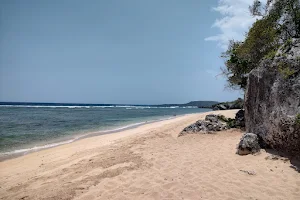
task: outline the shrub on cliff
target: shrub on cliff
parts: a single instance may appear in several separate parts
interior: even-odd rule
[[[242,42],[233,40],[229,42],[228,50],[221,55],[225,60],[225,68],[222,69],[224,74],[227,78],[229,87],[236,89],[245,89],[247,85],[247,78],[250,71],[258,66],[262,59],[266,58],[269,59],[273,59],[279,47],[280,46],[286,43],[293,38],[300,37],[300,0],[268,0],[264,10],[259,0],[255,0],[253,5],[249,7],[252,15],[257,15],[261,16],[261,19],[256,21],[250,29],[246,36],[245,41]]]

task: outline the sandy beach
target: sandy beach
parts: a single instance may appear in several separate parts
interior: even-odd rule
[[[18,199],[26,200],[31,199],[80,199],[84,200],[103,199],[218,199],[284,199],[295,200],[300,198],[300,173],[291,167],[290,161],[285,159],[271,160],[266,158],[271,155],[263,150],[259,155],[240,156],[235,154],[237,145],[242,134],[241,130],[233,129],[212,134],[194,134],[177,137],[181,130],[188,125],[204,118],[207,113],[180,116],[176,118],[144,125],[136,128],[106,135],[87,138],[68,144],[36,152],[20,157],[0,162],[0,198],[9,200]],[[209,113],[223,114],[228,117],[234,117],[236,110],[230,111],[214,111]]]

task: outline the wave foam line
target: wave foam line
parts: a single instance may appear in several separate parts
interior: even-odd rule
[[[56,143],[47,144],[42,146],[36,146],[31,148],[21,149],[16,150],[8,152],[0,153],[0,157],[4,156],[8,156],[16,154],[19,154],[24,155],[28,153],[50,148],[62,145],[71,143],[83,138],[85,138],[91,135],[91,136],[94,134],[99,134],[103,133],[103,134],[112,132],[111,133],[120,131],[135,127],[145,124],[156,122],[160,121],[167,120],[175,118],[176,117],[171,117],[167,118],[164,118],[156,120],[145,121],[127,125],[122,127],[102,131],[90,132],[86,134],[78,136],[72,139]]]
[[[39,105],[0,105],[0,107],[11,107],[28,108],[72,108],[93,108],[118,108],[135,109],[166,109],[183,108],[198,108],[194,106],[181,107],[177,106],[164,107],[150,106],[57,106]]]

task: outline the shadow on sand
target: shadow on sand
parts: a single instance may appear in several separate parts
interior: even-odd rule
[[[290,155],[286,153],[274,150],[275,149],[265,149],[267,153],[270,153],[272,155],[270,159],[275,160],[291,161],[290,162],[290,168],[292,168],[298,172],[299,174],[300,172],[300,156]]]

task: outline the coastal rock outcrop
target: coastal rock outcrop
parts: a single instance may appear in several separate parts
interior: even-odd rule
[[[245,95],[245,115],[246,131],[254,133],[258,135],[261,140],[272,148],[296,155],[300,155],[300,39],[292,39],[289,43],[282,46],[273,60],[267,59],[261,62],[258,68],[251,71],[248,77],[248,83]]]
[[[218,122],[219,120],[217,115],[211,114],[210,115],[206,115],[205,120],[205,121],[214,122]]]
[[[245,127],[245,111],[243,110],[239,110],[236,114],[235,119],[235,123],[236,127],[240,127],[241,128]]]
[[[193,124],[192,124],[185,128],[183,130],[179,135],[179,137],[188,134],[202,133],[207,134],[212,133],[218,131],[226,130],[227,128],[227,124],[219,120],[218,115],[207,115],[205,118],[205,120],[200,120]]]
[[[239,98],[237,100],[230,102],[224,102],[216,104],[212,106],[213,110],[221,110],[236,109],[243,109],[244,101],[243,99]]]
[[[245,155],[252,154],[256,153],[260,151],[259,139],[257,135],[252,133],[245,133],[241,139],[238,146],[237,151],[236,153],[240,155]]]
[[[229,106],[227,104],[221,103],[213,106],[213,110],[225,110],[229,109]]]

